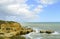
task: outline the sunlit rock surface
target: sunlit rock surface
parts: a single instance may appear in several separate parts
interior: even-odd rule
[[[10,37],[18,35],[24,35],[29,33],[33,31],[31,28],[26,28],[22,27],[20,23],[12,21],[6,21],[0,20],[0,37]]]

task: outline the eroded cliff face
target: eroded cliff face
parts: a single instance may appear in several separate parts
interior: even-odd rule
[[[0,20],[0,36],[4,36],[9,37],[14,36],[18,33],[20,33],[21,28],[22,28],[20,23],[12,21],[6,21]]]
[[[16,22],[10,21],[1,21],[0,19],[0,32],[2,32],[6,33],[19,31],[21,28],[21,24]]]
[[[33,31],[31,28],[27,28],[27,29],[21,26],[21,24],[17,22],[11,21],[6,21],[0,20],[0,35],[7,36],[8,37],[9,36],[22,35],[27,34]]]

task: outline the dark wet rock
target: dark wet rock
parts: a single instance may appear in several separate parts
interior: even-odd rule
[[[33,29],[29,28],[27,28],[27,32],[33,32]]]
[[[15,35],[25,35],[30,33],[33,32],[33,29],[29,28],[24,28],[20,29],[20,31]]]
[[[55,32],[51,30],[46,30],[46,33],[49,34],[50,34]]]
[[[47,31],[43,30],[40,30],[40,33],[45,33]]]
[[[50,34],[55,32],[51,30],[50,30],[40,30],[40,33],[45,33]]]
[[[20,35],[30,34],[28,33],[33,32],[33,29],[29,28],[25,29],[20,31]]]

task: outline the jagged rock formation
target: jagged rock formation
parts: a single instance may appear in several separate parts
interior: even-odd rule
[[[13,21],[6,21],[0,20],[0,36],[4,36],[9,37],[18,35],[22,35],[27,34],[33,31],[31,28],[27,28],[27,29],[22,27],[21,24]]]

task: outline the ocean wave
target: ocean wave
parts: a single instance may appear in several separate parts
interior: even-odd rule
[[[55,31],[56,32],[52,33],[52,35],[56,35],[60,34],[59,32]]]

